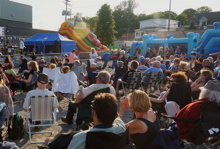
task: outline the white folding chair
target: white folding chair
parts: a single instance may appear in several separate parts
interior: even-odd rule
[[[31,143],[44,143],[44,141],[40,142],[32,141],[32,134],[40,134],[49,133],[53,134],[53,132],[56,133],[56,109],[53,108],[53,106],[54,96],[32,96],[30,100],[31,110],[26,113],[26,121],[27,119],[26,126],[27,131],[29,134],[29,139]],[[47,131],[35,132],[30,128],[37,127],[51,127],[52,125],[53,129],[51,131]],[[34,124],[38,121],[42,122],[38,125]],[[30,121],[31,119],[31,123]]]

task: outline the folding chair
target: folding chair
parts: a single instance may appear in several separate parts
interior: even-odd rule
[[[156,88],[160,95],[160,87],[159,85],[161,81],[161,78],[162,72],[151,72],[149,73],[145,76],[143,78],[142,83],[141,81],[142,89],[148,93],[150,92],[148,92],[149,88],[151,93],[152,91],[155,92]],[[153,91],[152,89],[153,87]]]
[[[188,136],[187,141],[191,143],[185,147],[186,149],[189,148],[198,148],[198,149],[202,147],[207,149],[209,148],[213,149],[213,146],[220,143],[219,141],[220,133],[220,105],[217,104],[217,103],[209,101],[203,101],[200,113],[200,119],[196,120],[189,119],[185,119],[167,116],[168,117],[174,119],[177,123],[180,122],[184,124],[184,128],[185,127],[189,126],[185,124],[193,124],[193,126],[188,133],[189,137]],[[217,142],[215,141],[216,139],[217,137]],[[210,143],[213,142],[214,140],[214,143]]]
[[[53,106],[54,96],[32,96],[30,100],[31,110],[26,113],[26,121],[27,119],[26,126],[27,131],[29,134],[29,139],[31,143],[42,143],[45,141],[40,142],[36,142],[32,141],[32,134],[38,134],[51,133],[51,135],[54,131],[54,135],[56,132],[56,109],[53,108]],[[53,131],[49,131],[37,132],[32,131],[32,129],[30,128],[37,127],[42,127],[40,126],[47,127],[53,127]],[[34,123],[38,122],[39,121],[42,123],[38,125]],[[31,123],[30,121],[31,119]]]
[[[129,93],[133,92],[135,89],[139,89],[141,87],[142,73],[140,72],[130,72],[128,75],[127,80],[126,82],[122,81],[122,85],[124,93],[124,97],[125,96]]]

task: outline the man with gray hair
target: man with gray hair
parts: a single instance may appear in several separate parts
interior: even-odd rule
[[[207,82],[204,87],[200,87],[201,92],[198,100],[195,100],[191,103],[182,108],[179,112],[179,110],[175,111],[177,112],[176,116],[177,118],[195,120],[199,120],[202,106],[202,103],[206,101],[210,101],[216,103],[216,104],[220,104],[220,82],[217,80],[211,80]],[[180,129],[180,138],[183,139],[188,139],[189,137],[189,132],[195,124],[179,122],[177,120],[177,124]]]
[[[77,96],[74,103],[70,103],[69,106],[67,113],[66,118],[62,117],[61,120],[66,123],[71,124],[72,124],[73,118],[73,116],[75,112],[76,104],[78,104],[82,102],[86,97],[94,92],[105,88],[109,88],[111,94],[115,95],[115,89],[109,84],[110,80],[110,76],[111,77],[108,71],[100,71],[96,77],[96,84],[93,84],[88,87],[82,89],[78,91]]]
[[[148,68],[145,72],[144,70],[144,74],[143,72],[144,76],[146,76],[148,73],[153,72],[161,72],[162,73],[161,78],[162,81],[163,77],[163,70],[160,68],[161,62],[157,60],[155,60],[154,62],[153,60],[152,67]],[[145,77],[144,77],[143,76],[142,81],[144,81]]]

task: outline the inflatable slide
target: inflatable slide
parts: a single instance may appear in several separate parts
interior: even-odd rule
[[[67,21],[61,24],[61,26],[59,32],[62,35],[67,37],[72,40],[74,40],[76,41],[77,49],[82,52],[90,52],[91,47],[92,48],[95,48],[97,51],[102,50],[107,50],[107,47],[101,44],[97,37],[92,31],[87,28],[85,23],[84,23],[80,17],[76,16],[75,16],[73,20]]]
[[[212,53],[220,52],[220,22],[216,22],[212,25],[214,25],[214,29],[210,29],[205,31],[205,32],[201,38],[201,43],[198,49],[201,51],[202,48],[204,48],[204,56],[206,57],[210,56],[208,55]]]

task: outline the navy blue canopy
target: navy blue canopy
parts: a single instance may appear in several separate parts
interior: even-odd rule
[[[76,42],[67,38],[63,36],[58,33],[39,33],[37,34],[36,34],[30,38],[26,39],[24,43],[26,47],[30,48],[30,49],[27,49],[29,53],[30,52],[33,52],[30,50],[32,48],[29,47],[35,48],[36,52],[38,53],[42,52],[44,53],[48,53],[49,51],[55,53],[54,48],[55,46],[59,46],[61,48],[60,52],[63,53],[68,53],[72,51],[72,50],[76,48]],[[57,54],[57,51],[56,52]]]

